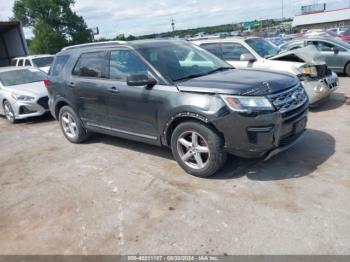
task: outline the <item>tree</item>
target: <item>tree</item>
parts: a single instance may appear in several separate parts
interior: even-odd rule
[[[16,0],[13,7],[14,16],[15,20],[22,21],[23,26],[32,27],[33,29],[34,37],[30,43],[30,49],[35,53],[55,53],[67,45],[77,44],[89,42],[91,41],[91,33],[88,29],[83,17],[77,15],[71,8],[75,2],[74,0]]]

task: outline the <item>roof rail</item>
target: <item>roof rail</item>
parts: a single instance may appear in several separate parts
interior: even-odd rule
[[[71,46],[66,47],[61,50],[63,51],[68,50],[76,48],[98,46],[108,45],[115,44],[125,44],[128,42],[124,41],[105,41],[103,42],[96,42],[83,44]]]

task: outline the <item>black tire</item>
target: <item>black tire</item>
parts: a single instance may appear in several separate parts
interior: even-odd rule
[[[9,122],[12,124],[16,123],[15,114],[13,109],[10,103],[6,100],[3,103],[3,109],[5,116],[5,117],[8,121]]]
[[[350,77],[350,62],[346,65],[345,70],[345,74]]]
[[[172,154],[180,166],[189,174],[199,177],[209,177],[213,175],[222,168],[226,161],[228,155],[223,151],[224,140],[211,128],[199,122],[193,121],[190,121],[179,124],[172,133],[171,142]],[[187,142],[193,138],[193,131],[196,135],[198,142],[199,148],[204,148],[209,149],[209,153],[200,153],[201,157],[200,158],[204,165],[201,168],[196,159],[199,150],[193,149],[193,141],[191,146],[184,146],[180,141],[180,139]],[[186,161],[182,160],[187,156],[192,153],[194,154]],[[197,166],[195,169],[192,165]],[[185,138],[185,140],[181,139]]]
[[[82,122],[78,116],[70,106],[65,106],[60,109],[59,114],[59,123],[62,131],[67,140],[71,142],[72,143],[77,143],[75,144],[81,143],[87,140],[89,136],[89,135],[87,131],[83,126]],[[72,127],[74,131],[70,132],[73,130],[69,128],[67,122],[65,121],[67,116],[71,117],[70,120],[71,120],[70,124],[75,123],[74,128]],[[66,130],[70,129],[70,131]]]

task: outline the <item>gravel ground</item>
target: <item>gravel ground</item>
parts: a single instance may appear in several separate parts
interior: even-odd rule
[[[80,145],[70,144],[62,135],[57,122],[48,117],[23,121],[15,125],[10,125],[1,117],[0,125],[0,254],[225,254],[350,254],[350,106],[345,102],[350,93],[350,78],[342,77],[340,88],[334,93],[328,103],[316,110],[310,111],[309,129],[304,139],[293,148],[266,162],[262,160],[247,160],[231,157],[223,171],[210,179],[201,179],[185,174],[173,159],[170,150],[102,135],[95,135],[87,143]]]

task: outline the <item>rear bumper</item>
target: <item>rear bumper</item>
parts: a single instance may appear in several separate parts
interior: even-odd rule
[[[226,152],[244,158],[258,158],[267,156],[269,158],[281,152],[286,150],[298,142],[302,138],[306,128],[308,109],[308,103],[305,103],[304,105],[290,113],[287,117],[277,112],[270,113],[254,116],[243,115],[233,112],[215,121],[214,124],[219,131],[223,134],[225,140],[225,144],[224,148]]]

